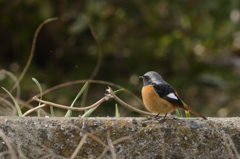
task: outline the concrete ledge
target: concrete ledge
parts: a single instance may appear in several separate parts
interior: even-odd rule
[[[0,145],[1,157],[8,158],[12,157],[8,154],[9,148],[6,144],[11,144],[17,158],[47,158],[69,158],[73,153],[86,132],[88,132],[99,139],[104,143],[109,146],[113,145],[115,154],[119,158],[140,159],[151,158],[160,159],[164,157],[172,159],[213,158],[224,159],[234,157],[236,159],[240,152],[240,118],[211,118],[204,120],[198,118],[182,119],[173,119],[165,121],[163,124],[158,121],[145,118],[48,118],[26,117],[0,117],[0,130],[6,135],[7,141],[2,138],[0,140]],[[90,136],[87,136],[87,139],[83,142],[83,146],[78,153],[76,158],[98,158],[103,152],[105,147]],[[112,158],[112,154],[109,150],[102,158]],[[127,139],[129,136],[131,139]]]

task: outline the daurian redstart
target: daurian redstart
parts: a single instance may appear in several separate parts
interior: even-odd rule
[[[165,120],[167,113],[168,113],[176,109],[182,108],[183,109],[188,110],[198,116],[203,118],[207,120],[207,118],[195,111],[188,107],[180,98],[177,93],[173,88],[173,87],[163,80],[163,79],[157,72],[151,71],[138,78],[143,78],[143,81],[142,96],[144,104],[149,111],[156,113],[158,113],[156,117],[160,114],[165,114],[164,120]]]

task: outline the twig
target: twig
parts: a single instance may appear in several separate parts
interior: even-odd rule
[[[21,105],[25,107],[26,107],[31,110],[32,109],[37,107],[32,105],[31,104],[19,99],[17,102]],[[49,117],[50,116],[52,115],[48,113],[47,112],[43,113],[44,112],[40,111],[40,114],[44,116],[45,114],[46,113]],[[36,111],[36,110],[35,109],[35,111]]]
[[[82,138],[74,152],[71,156],[70,159],[74,159],[77,155],[77,154],[82,147],[84,143],[87,138],[88,134],[85,134]]]
[[[35,96],[33,98],[34,100],[45,104],[48,105],[56,107],[63,109],[65,109],[77,111],[81,111],[88,110],[95,107],[108,100],[109,100],[110,96],[107,95],[95,103],[87,107],[81,108],[74,107],[70,107],[65,105],[62,105],[47,101],[42,100]]]
[[[116,153],[114,149],[114,147],[112,141],[110,137],[110,133],[111,132],[107,131],[107,139],[109,147],[111,147],[110,152],[111,150],[112,158],[112,159],[116,159],[117,158]]]
[[[138,113],[152,116],[156,116],[156,114],[155,113],[151,113],[137,109],[138,108],[135,108],[132,106],[126,103],[116,96],[110,87],[107,87],[110,89],[107,89],[107,90],[115,100],[121,104],[123,106],[133,111],[138,112]]]
[[[131,140],[131,137],[129,136],[124,136],[126,137],[122,137],[113,141],[113,143],[112,141],[113,145],[115,145],[126,140]],[[103,157],[108,150],[105,148],[102,153],[97,159],[99,159],[103,158]]]
[[[22,159],[27,159],[27,158],[23,153],[21,147],[21,143],[20,145],[19,141],[17,141],[17,149],[18,157]]]
[[[5,154],[6,155],[10,153],[9,151],[2,151],[4,152],[0,152],[0,156],[3,156],[3,158]]]
[[[227,133],[226,135],[228,140],[230,145],[231,145],[233,151],[237,157],[237,159],[240,159],[240,155],[234,143],[233,142],[233,141],[229,135]]]
[[[43,104],[41,105],[40,105],[36,107],[29,110],[22,115],[22,117],[24,117],[28,115],[36,110],[37,110],[46,106],[47,106],[47,104]]]
[[[89,82],[89,83],[93,83],[102,84],[118,88],[118,89],[122,89],[123,88],[125,92],[129,94],[134,97],[137,101],[143,105],[143,103],[140,98],[139,98],[134,94],[125,88],[121,86],[111,82],[99,80],[77,80],[75,81],[67,82],[53,87],[46,90],[42,92],[42,95],[44,95],[50,92],[64,87],[73,85],[78,84]],[[28,103],[33,101],[33,99],[32,98],[27,101]],[[40,93],[35,96],[40,97]]]
[[[108,100],[110,99],[108,98],[113,98],[122,105],[127,108],[133,111],[138,112],[138,113],[152,116],[156,116],[156,114],[154,113],[152,113],[140,110],[126,103],[116,96],[110,87],[108,87],[107,92],[110,93],[104,96],[106,97],[104,97],[97,102],[90,106],[82,108],[71,107],[63,105],[57,104],[52,102],[46,101],[40,99],[36,96],[33,97],[33,100],[40,102],[44,104],[56,107],[63,109],[65,109],[77,111],[81,111],[88,110],[95,107]]]
[[[106,148],[106,149],[112,151],[109,149],[113,149],[111,147],[107,145],[97,137],[90,133],[84,130],[79,128],[79,127],[76,126],[71,124],[71,125],[82,132],[86,134],[91,138],[99,143]]]
[[[2,130],[0,130],[0,135],[3,140],[6,144],[8,148],[9,153],[11,157],[11,159],[16,159],[16,155],[11,144],[10,145],[10,141],[5,134],[4,134]]]
[[[130,140],[133,139],[129,136],[126,136],[122,137],[113,141],[113,143],[114,145],[124,141],[126,140]]]
[[[228,134],[226,134],[224,130],[222,130],[220,131],[221,135],[222,139],[223,139],[225,144],[226,144],[226,148],[228,151],[230,158],[235,159],[234,152],[235,154],[237,159],[239,159],[239,157],[240,159],[239,154],[233,142],[232,141],[232,140]]]
[[[47,154],[43,156],[40,158],[38,159],[49,159],[51,156],[51,158],[54,157],[56,158],[53,154],[49,153],[51,154]]]

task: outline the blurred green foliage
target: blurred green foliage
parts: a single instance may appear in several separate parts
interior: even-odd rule
[[[8,70],[18,77],[21,73],[29,57],[33,36],[36,29],[41,22],[48,18],[59,17],[58,21],[51,22],[44,26],[38,37],[34,57],[29,69],[21,82],[21,99],[26,100],[38,93],[38,89],[31,80],[33,76],[39,81],[44,89],[66,82],[81,79],[88,79],[92,73],[98,61],[100,50],[89,27],[89,21],[98,36],[103,55],[102,62],[95,78],[112,82],[127,88],[140,97],[142,83],[137,77],[151,70],[157,71],[170,84],[177,90],[181,98],[191,107],[205,116],[238,116],[240,112],[240,33],[240,5],[238,0],[227,1],[219,0],[208,1],[188,0],[175,1],[159,0],[111,1],[104,0],[72,1],[56,1],[16,0],[8,2],[0,0],[0,17],[0,69]],[[78,85],[55,91],[44,96],[44,99],[70,105],[82,85]],[[86,105],[92,104],[104,95],[106,86],[97,84],[91,84]],[[106,102],[94,112],[92,116],[114,116],[115,102]],[[0,74],[0,85],[10,90],[15,83],[4,74]],[[128,94],[120,93],[120,97],[128,103],[140,108],[145,109]],[[119,113],[123,116],[139,116],[139,115],[119,106]],[[76,105],[80,104],[79,100]]]

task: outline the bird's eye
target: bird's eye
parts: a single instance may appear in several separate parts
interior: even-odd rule
[[[148,76],[144,76],[146,80],[150,80],[150,77]]]

